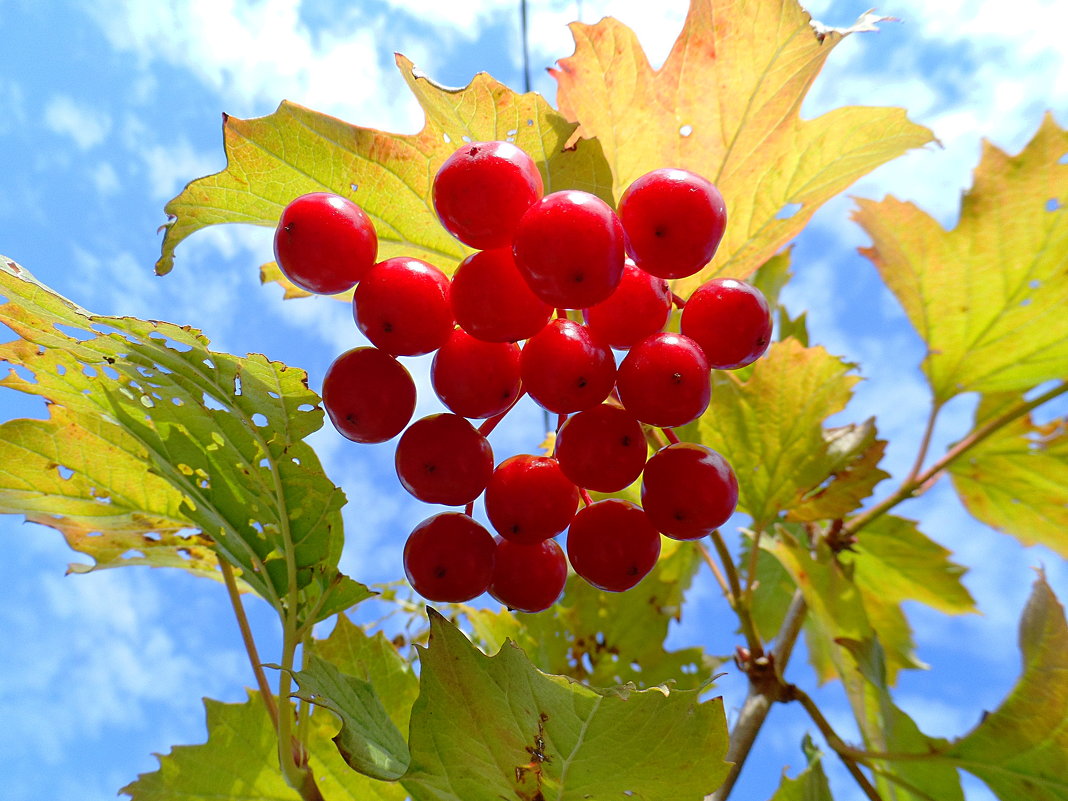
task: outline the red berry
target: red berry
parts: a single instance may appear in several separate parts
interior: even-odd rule
[[[453,412],[466,418],[487,418],[503,412],[512,406],[520,395],[520,349],[516,344],[503,342],[495,343],[480,341],[458,327],[435,354],[431,368],[431,381],[438,398]]]
[[[436,602],[461,603],[472,599],[486,591],[492,577],[496,546],[492,535],[474,519],[465,514],[454,512],[444,512],[423,521],[411,532],[404,546],[403,559],[405,573],[413,588],[425,599]]]
[[[713,184],[696,174],[680,169],[665,168],[652,171],[636,179],[621,196],[618,207],[620,217],[627,234],[630,251],[637,265],[652,274],[669,280],[695,274],[711,260],[722,238],[726,223],[726,209],[722,196]]]
[[[571,565],[577,574],[599,589],[617,592],[628,590],[636,585],[650,572],[657,562],[661,548],[660,534],[648,519],[642,508],[631,502],[619,499],[608,499],[593,504],[579,511],[571,524],[567,538],[567,554]]]
[[[589,307],[606,299],[620,282],[625,258],[625,237],[619,219],[608,204],[591,194],[577,190],[565,190],[545,196],[524,214],[516,231],[513,247],[516,264],[535,294],[545,302],[559,308],[577,309]]]
[[[493,455],[488,441],[464,417],[443,413],[422,418],[411,425],[400,438],[395,453],[396,471],[403,487],[421,501],[453,506],[467,504],[479,496],[488,484],[493,468]]]
[[[766,351],[771,340],[772,320],[769,305],[760,290],[748,283],[728,278],[718,278],[707,282],[694,291],[684,307],[681,319],[681,332],[697,341],[713,369],[736,369],[752,363]]]
[[[315,192],[298,197],[283,210],[274,237],[275,258],[282,272],[297,286],[309,292],[320,294],[334,294],[347,291],[360,281],[373,265],[377,254],[377,235],[371,222],[360,206],[347,199],[327,192]]]
[[[469,246],[482,250],[510,245],[519,219],[528,208],[542,196],[543,184],[541,175],[531,157],[513,144],[501,141],[468,143],[454,152],[441,166],[435,177],[433,185],[433,204],[443,226],[458,239]]]
[[[595,341],[586,327],[567,319],[555,319],[525,344],[521,356],[521,372],[524,386],[530,396],[545,409],[558,414],[580,411],[600,404],[612,389],[616,370],[614,359],[610,348]]]
[[[534,544],[559,534],[571,523],[579,504],[578,488],[564,475],[554,458],[520,454],[505,460],[495,469],[485,492],[485,508],[491,524],[502,537],[520,544]]]
[[[624,409],[606,404],[602,404],[568,418],[556,435],[555,454],[565,475],[578,486],[600,492],[616,492],[630,485],[641,473],[646,461],[648,448],[641,425],[631,413]]]
[[[629,262],[625,264],[621,282],[611,296],[585,311],[586,324],[596,338],[614,348],[627,349],[647,336],[661,331],[669,318],[672,305],[671,290],[664,279],[653,276]]]
[[[553,605],[561,597],[567,577],[567,561],[563,551],[554,539],[547,539],[532,545],[520,544],[498,537],[492,578],[488,591],[491,597],[513,610],[531,613],[542,611]]]
[[[681,540],[697,539],[710,533],[728,520],[735,510],[738,498],[738,483],[734,472],[727,460],[714,450],[696,443],[682,442],[661,449],[649,459],[644,471],[642,489],[642,506],[654,526],[666,536]]]
[[[325,373],[322,392],[324,406],[333,424],[343,436],[360,443],[379,443],[390,439],[400,433],[411,419],[416,403],[416,386],[407,369],[389,354],[372,347],[350,349],[336,358]]]
[[[442,345],[451,334],[454,324],[449,297],[449,280],[437,267],[415,258],[395,257],[376,264],[359,284],[354,295],[354,316],[358,327],[373,344],[394,356],[413,356],[432,352]]]
[[[706,410],[710,400],[711,388],[708,362],[698,345],[687,336],[671,333],[660,333],[648,337],[631,349],[620,365],[617,377],[617,387],[623,406],[640,421],[654,426],[669,427],[679,426],[694,420]]]
[[[519,272],[510,247],[477,252],[467,257],[459,266],[453,277],[450,293],[452,307],[456,321],[465,331],[482,340],[494,342],[512,342],[530,338],[544,327],[552,315],[553,307],[539,299],[533,292]]]

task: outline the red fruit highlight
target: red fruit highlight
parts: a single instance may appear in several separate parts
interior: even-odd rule
[[[707,282],[694,291],[684,307],[681,319],[681,332],[697,341],[713,369],[736,369],[749,365],[764,354],[770,344],[773,324],[769,305],[760,290],[748,283],[728,278],[718,278]]]
[[[701,348],[689,337],[672,333],[660,333],[648,337],[631,349],[620,365],[617,377],[617,387],[623,406],[642,422],[659,427],[673,427],[683,425],[697,418],[707,409],[711,397],[710,368]]]
[[[353,301],[354,316],[357,326],[374,345],[395,356],[412,356],[433,352],[449,338],[454,326],[449,294],[449,280],[437,267],[416,258],[396,257],[377,263],[357,286]]]

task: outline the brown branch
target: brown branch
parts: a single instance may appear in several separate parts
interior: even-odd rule
[[[235,613],[243,641],[263,702],[266,707],[273,726],[277,733],[279,725],[277,706],[272,692],[265,676],[248,620],[243,607],[233,570],[229,562],[224,558],[217,556],[231,604]]]

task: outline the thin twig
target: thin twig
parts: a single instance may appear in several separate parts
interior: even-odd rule
[[[699,552],[702,557],[711,570],[725,597],[730,600],[731,593],[726,581],[721,572],[718,565],[708,550],[704,543],[698,541],[696,544]]]
[[[905,483],[909,483],[915,480],[921,471],[930,445],[937,418],[942,406],[941,402],[933,401],[931,407],[926,426],[925,431],[920,444],[915,462],[905,479]]]
[[[732,557],[718,529],[711,533],[710,537],[722,564],[731,592],[731,604],[739,619],[750,653],[754,658],[763,655],[763,646],[757,633],[749,608],[745,603],[737,570]]]
[[[228,595],[236,617],[242,638],[263,702],[266,707],[274,729],[278,732],[278,712],[274,697],[263,670],[261,662],[237,586],[233,570],[229,562],[222,557],[218,557],[219,563]]]

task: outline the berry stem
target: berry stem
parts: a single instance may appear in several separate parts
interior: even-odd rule
[[[679,438],[672,428],[663,428],[661,429],[668,441],[672,444],[679,444],[680,440]]]
[[[672,302],[677,309],[682,310],[686,305],[686,300],[682,298],[677,294],[672,291],[671,296]]]
[[[468,516],[473,516],[474,506],[474,501],[469,501],[465,507],[464,513]]]
[[[583,488],[580,488],[579,491],[580,496],[585,506],[589,506],[593,504],[593,502],[587,490]]]
[[[478,431],[482,436],[487,437],[516,405],[526,392],[521,391],[515,402],[502,412],[486,420],[479,426]]]

